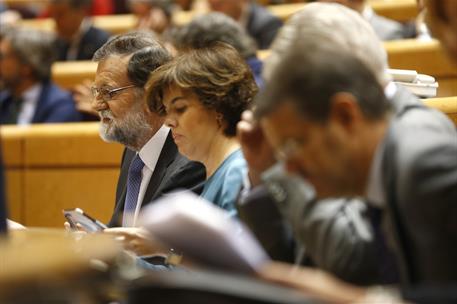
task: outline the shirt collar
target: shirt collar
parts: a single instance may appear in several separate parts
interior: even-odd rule
[[[372,160],[366,192],[366,195],[369,202],[378,207],[383,207],[385,204],[385,198],[383,190],[381,176],[382,172],[381,168],[382,162],[382,156],[384,152],[385,146],[385,138],[378,146],[376,149],[373,161]],[[397,92],[397,88],[394,82],[389,82],[387,86],[385,87],[384,92],[387,98],[387,99],[391,100]]]
[[[22,94],[22,98],[24,102],[32,102],[32,100],[35,104],[38,100],[39,95],[41,91],[42,86],[39,82],[28,89]]]
[[[139,156],[144,163],[146,167],[147,167],[152,171],[154,171],[155,167],[170,130],[167,126],[162,125],[161,127],[147,143],[143,146],[139,152]]]

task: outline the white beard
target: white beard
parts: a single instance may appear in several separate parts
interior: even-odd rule
[[[145,114],[141,109],[136,109],[132,108],[122,119],[118,119],[114,118],[110,110],[104,110],[99,112],[101,119],[99,132],[102,139],[107,142],[118,142],[126,146],[131,149],[138,151],[144,143],[148,141],[152,132],[152,128],[147,121]],[[110,120],[107,122],[103,122],[104,117],[105,118]]]

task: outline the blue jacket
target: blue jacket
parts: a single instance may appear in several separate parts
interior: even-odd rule
[[[39,97],[33,118],[31,123],[47,123],[72,122],[81,121],[81,114],[76,110],[74,102],[70,93],[59,88],[51,82],[44,82],[42,85],[42,90]],[[7,91],[2,91],[0,94],[0,123],[4,124],[8,116],[8,112],[12,101],[12,95]]]

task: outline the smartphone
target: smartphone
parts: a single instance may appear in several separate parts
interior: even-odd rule
[[[106,225],[90,216],[83,211],[79,208],[72,209],[64,209],[63,212],[64,216],[70,225],[71,229],[78,230],[77,224],[81,225],[84,230],[88,232],[98,232],[102,231],[108,227]]]

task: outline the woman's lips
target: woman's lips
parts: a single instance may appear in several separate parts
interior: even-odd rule
[[[179,134],[172,133],[172,138],[173,136],[174,141],[180,140],[183,136]]]

